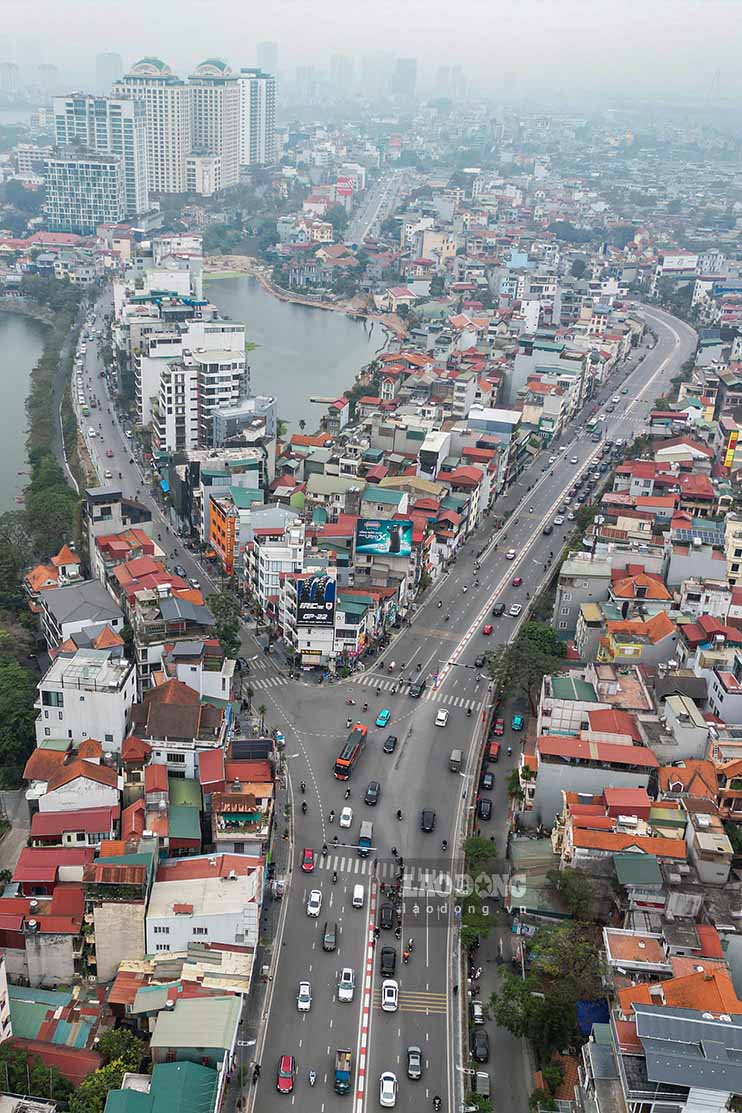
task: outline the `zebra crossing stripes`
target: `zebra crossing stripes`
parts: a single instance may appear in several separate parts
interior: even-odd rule
[[[257,678],[252,681],[250,686],[254,689],[266,689],[286,685],[288,682],[288,678],[280,676],[270,676],[272,677]]]
[[[453,696],[430,687],[425,690],[420,698],[424,701],[440,703],[449,707],[459,707],[463,708],[470,707],[474,709],[476,701],[459,696]],[[390,692],[394,686],[399,694],[405,694],[405,690],[401,690],[394,682],[386,678],[375,678],[371,676],[365,676],[354,679],[353,683],[380,688],[382,692]]]
[[[373,867],[371,859],[359,856],[349,857],[333,854],[329,854],[321,857],[317,863],[317,868],[333,872],[354,874],[359,876],[368,875],[372,872]]]
[[[444,993],[419,990],[408,990],[400,989],[398,1000],[399,1011],[406,1012],[418,1012],[428,1015],[434,1013],[445,1014],[447,1010],[447,995]],[[377,1009],[381,1009],[381,987],[375,987],[373,994],[373,1006]]]

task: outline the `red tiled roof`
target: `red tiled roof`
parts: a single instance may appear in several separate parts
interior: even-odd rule
[[[118,778],[115,770],[102,765],[98,765],[89,761],[74,759],[61,768],[48,782],[47,791],[50,792],[79,778],[93,781],[117,789]]]
[[[642,739],[635,716],[620,709],[588,710],[588,719],[591,732],[624,735],[628,735],[635,742],[640,743]]]
[[[150,743],[132,734],[123,741],[121,753],[123,762],[142,761],[149,757],[151,751],[151,747]]]
[[[167,792],[168,788],[168,770],[166,765],[162,764],[148,764],[144,771],[145,779],[144,781],[145,793],[158,792]]]
[[[554,735],[541,735],[537,741],[537,748],[540,755],[587,760],[609,763],[642,766],[649,769],[659,767],[659,762],[654,753],[646,747],[596,742]]]
[[[76,1087],[79,1087],[86,1077],[99,1069],[102,1064],[102,1058],[98,1053],[85,1049],[69,1047],[43,1041],[27,1039],[13,1036],[8,1042],[14,1047],[24,1050],[32,1057],[36,1054],[46,1066],[55,1068]]]
[[[115,805],[110,807],[101,807],[62,812],[38,812],[33,815],[31,823],[31,837],[49,837],[72,831],[84,831],[90,834],[108,832],[119,815],[119,806]]]
[[[66,866],[83,866],[93,861],[94,855],[94,848],[39,848],[25,847],[20,854],[12,880],[17,883],[30,882],[41,882],[50,883],[56,881],[58,868]]]

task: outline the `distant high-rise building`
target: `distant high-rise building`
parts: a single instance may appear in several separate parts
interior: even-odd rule
[[[393,60],[390,55],[383,52],[377,52],[362,56],[360,86],[364,95],[371,98],[387,95],[389,92],[393,67]]]
[[[178,193],[185,191],[186,159],[192,149],[191,87],[177,77],[167,65],[159,59],[148,57],[138,61],[113,89],[114,95],[144,101],[147,113],[147,155],[149,187],[153,192]]]
[[[111,92],[112,85],[123,77],[123,64],[120,54],[113,52],[106,52],[96,55],[96,89],[99,94],[105,95]]]
[[[449,97],[451,94],[451,68],[447,65],[441,65],[437,67],[435,80],[434,97]]]
[[[129,99],[110,97],[95,97],[83,94],[72,94],[65,97],[53,97],[55,142],[60,146],[76,144],[91,150],[118,156],[122,162],[126,203],[126,215],[132,218],[150,208],[147,160],[147,114],[144,102]]]
[[[266,41],[257,44],[257,67],[266,72],[275,75],[278,69],[278,45],[274,42]]]
[[[190,77],[192,122],[192,153],[219,159],[218,163],[211,162],[210,174],[216,172],[218,180],[212,179],[213,192],[236,185],[239,179],[240,153],[240,90],[237,77],[226,63],[219,59],[208,59],[199,65]]]
[[[43,95],[50,96],[59,93],[61,81],[60,72],[56,65],[46,63],[38,66],[37,71],[40,88]]]
[[[272,164],[275,160],[275,137],[276,81],[273,75],[254,68],[242,68],[237,76],[239,91],[239,161],[241,166]]]
[[[352,90],[354,75],[354,64],[352,59],[344,54],[336,53],[331,56],[330,63],[330,81],[335,91],[346,93]]]
[[[413,58],[400,58],[396,60],[392,80],[392,92],[394,96],[407,99],[413,99],[415,95],[417,72],[417,61]]]
[[[118,156],[72,147],[58,148],[45,162],[45,222],[48,230],[86,235],[94,234],[98,225],[105,223],[119,223],[124,219],[126,208],[123,165]]]
[[[467,90],[467,79],[463,71],[461,66],[453,66],[451,73],[452,94],[455,99],[462,99],[466,96]]]
[[[7,95],[13,95],[17,93],[19,88],[19,78],[20,72],[19,68],[15,63],[9,62],[4,62],[0,64],[0,92]]]

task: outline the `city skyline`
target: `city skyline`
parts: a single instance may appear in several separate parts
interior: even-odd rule
[[[436,11],[415,0],[401,13],[386,2],[374,6],[374,19],[365,24],[333,0],[322,0],[309,27],[295,28],[296,8],[282,0],[268,11],[251,13],[249,33],[242,31],[241,11],[232,0],[217,5],[213,0],[203,0],[185,10],[166,0],[153,11],[136,0],[125,8],[126,20],[117,22],[115,39],[111,35],[111,14],[79,0],[71,5],[81,18],[70,18],[70,4],[62,12],[48,0],[40,0],[33,35],[29,34],[26,11],[13,4],[0,37],[0,60],[20,65],[23,79],[42,62],[58,64],[68,78],[94,87],[96,55],[111,51],[122,55],[125,68],[146,54],[164,57],[175,71],[190,72],[205,57],[221,57],[235,66],[263,65],[276,46],[280,74],[294,76],[295,67],[310,65],[330,72],[332,55],[352,57],[357,75],[362,55],[384,50],[395,58],[416,58],[419,84],[432,83],[437,66],[463,64],[469,84],[486,91],[500,90],[514,71],[517,87],[542,92],[556,85],[605,93],[707,93],[718,69],[720,92],[728,97],[742,93],[742,77],[738,76],[734,46],[742,27],[742,8],[731,0],[709,0],[700,8],[690,0],[664,0],[651,6],[630,0],[620,9],[572,0],[556,8],[531,0],[519,5],[502,2],[494,7],[479,0]],[[705,50],[700,64],[696,46],[702,33]],[[507,39],[507,65],[496,45]],[[212,16],[218,11],[220,24],[230,31],[216,29]],[[474,26],[478,34],[464,37],[461,29]]]

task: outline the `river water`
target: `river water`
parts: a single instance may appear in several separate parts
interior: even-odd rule
[[[247,355],[251,373],[251,389],[254,393],[271,395],[277,397],[279,417],[295,431],[300,419],[306,420],[308,432],[317,428],[327,406],[310,404],[309,398],[317,396],[335,399],[353,385],[357,371],[371,360],[384,343],[386,334],[379,324],[354,321],[341,313],[326,311],[282,301],[265,291],[253,277],[210,279],[206,285],[206,295],[226,315],[245,324],[247,338],[259,346]]]
[[[30,387],[30,374],[41,354],[44,341],[45,326],[35,319],[17,314],[0,311],[0,444],[2,448],[0,474],[0,512],[16,508],[15,497],[27,483],[27,475],[17,473],[27,470],[25,441],[27,424],[25,403]]]

